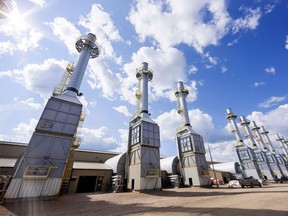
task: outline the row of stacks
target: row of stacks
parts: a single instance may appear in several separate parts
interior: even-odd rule
[[[88,64],[89,58],[96,58],[99,54],[99,47],[96,42],[96,35],[89,33],[86,35],[79,37],[75,45],[77,50],[80,54],[79,58],[75,67],[67,67],[67,76],[63,77],[63,83],[69,82],[65,88],[56,89],[53,95],[48,101],[41,116],[24,154],[18,161],[16,165],[16,170],[5,195],[5,199],[14,199],[36,197],[41,197],[47,199],[56,198],[61,194],[66,192],[72,168],[74,151],[78,146],[77,128],[80,126],[82,117],[82,105],[78,98],[83,94],[79,92],[80,86]],[[127,152],[107,161],[113,169],[115,176],[110,180],[116,189],[123,188],[140,191],[154,189],[161,189],[160,148],[160,130],[158,125],[150,117],[148,110],[148,82],[152,80],[153,76],[152,70],[148,67],[148,63],[143,62],[140,68],[136,69],[136,77],[139,82],[139,88],[136,93],[138,109],[131,119],[129,127],[129,136]],[[175,94],[178,99],[178,113],[181,114],[183,121],[182,127],[177,130],[177,141],[179,162],[177,165],[180,171],[177,175],[170,178],[178,182],[177,185],[181,182],[185,185],[205,186],[209,185],[208,166],[205,157],[205,149],[202,137],[193,130],[190,124],[186,102],[186,97],[189,92],[184,87],[182,82],[178,82]]]
[[[235,135],[237,143],[236,142],[235,147],[237,154],[238,158],[242,168],[244,177],[248,177],[252,176],[255,178],[265,180],[275,180],[284,176],[288,176],[287,166],[288,162],[287,147],[287,142],[285,142],[285,139],[278,134],[276,136],[276,140],[285,153],[283,154],[277,154],[269,137],[268,132],[263,126],[259,127],[254,120],[251,127],[250,122],[244,116],[240,116],[240,124],[243,130],[246,140],[243,140],[242,135],[239,129],[236,121],[237,115],[228,107],[226,118],[230,125],[231,132]],[[250,144],[246,143],[249,142]]]

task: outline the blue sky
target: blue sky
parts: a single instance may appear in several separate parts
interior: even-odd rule
[[[135,91],[138,86],[134,71],[144,60],[154,72],[153,81],[149,83],[149,106],[151,117],[159,124],[161,132],[161,153],[163,157],[176,155],[175,136],[176,130],[181,124],[181,119],[176,110],[176,99],[174,95],[177,80],[182,80],[190,92],[187,101],[192,128],[202,135],[206,143],[210,144],[214,161],[235,161],[235,152],[233,148],[236,139],[229,131],[226,118],[226,108],[230,107],[238,116],[244,115],[269,131],[270,138],[275,146],[278,146],[274,138],[276,133],[288,138],[287,124],[288,120],[288,105],[287,101],[288,79],[287,75],[288,63],[288,28],[285,22],[288,18],[288,2],[283,0],[248,0],[244,1],[206,0],[201,1],[191,0],[177,0],[155,1],[141,0],[129,1],[121,0],[83,1],[65,1],[23,0],[15,2],[14,15],[0,21],[0,140],[20,142],[28,142],[47,100],[59,82],[68,62],[76,62],[79,57],[74,45],[78,37],[89,32],[96,34],[97,40],[101,47],[101,53],[98,58],[90,60],[80,91],[85,93],[81,100],[85,107],[86,117],[82,130],[82,143],[80,148],[124,152],[127,147],[128,128],[130,116],[136,111]]]

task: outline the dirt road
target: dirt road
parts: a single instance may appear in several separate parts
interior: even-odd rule
[[[44,216],[75,215],[79,216],[88,215],[106,216],[127,215],[185,215],[226,216],[252,216],[256,215],[283,216],[288,216],[288,184],[272,184],[261,188],[236,188],[230,189],[224,186],[217,188],[190,188],[168,189],[156,192],[142,193],[133,192],[129,193],[106,193],[65,195],[55,201],[25,200],[14,202],[7,202],[0,207],[0,216],[9,215],[30,216],[35,215]]]

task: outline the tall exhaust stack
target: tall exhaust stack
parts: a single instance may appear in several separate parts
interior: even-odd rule
[[[175,91],[175,95],[178,99],[179,104],[178,107],[178,112],[182,117],[183,126],[190,126],[190,121],[188,113],[186,98],[188,96],[189,92],[187,89],[185,89],[182,81],[178,81],[177,84],[177,89]]]
[[[230,124],[230,128],[231,132],[235,135],[237,143],[236,143],[235,147],[239,161],[241,165],[243,172],[244,177],[248,177],[252,176],[257,179],[265,177],[261,171],[256,159],[256,157],[253,151],[253,149],[244,144],[244,142],[240,133],[238,126],[236,122],[237,115],[236,114],[232,112],[231,108],[227,108],[226,111],[227,113],[226,118]]]
[[[265,130],[264,126],[261,126],[260,128],[260,132],[263,138],[265,143],[269,146],[270,153],[271,153],[273,158],[274,158],[276,166],[275,167],[277,175],[277,177],[281,177],[278,175],[287,176],[288,176],[288,174],[287,170],[285,166],[285,161],[281,155],[277,154],[269,137],[269,131]]]
[[[139,109],[134,116],[130,119],[128,146],[126,163],[127,163],[126,169],[127,187],[128,190],[142,191],[154,189],[161,189],[161,181],[160,158],[160,133],[159,126],[150,117],[148,109],[148,82],[152,80],[153,76],[152,70],[148,67],[148,63],[143,62],[140,67],[136,71],[136,77],[140,83],[139,89],[137,90],[136,95],[139,105]]]
[[[5,199],[27,198],[36,197],[55,198],[59,196],[60,191],[64,176],[70,151],[73,147],[77,145],[76,140],[76,132],[80,120],[82,109],[82,105],[78,99],[79,90],[88,62],[89,58],[96,58],[99,54],[99,50],[96,42],[96,36],[90,32],[88,35],[81,36],[76,43],[76,49],[80,52],[80,56],[75,68],[68,86],[63,94],[54,94],[48,101],[39,120],[37,125],[24,154],[18,163],[18,165],[8,189],[5,195]]]
[[[182,127],[176,130],[178,153],[180,169],[184,185],[195,186],[206,186],[210,184],[209,181],[210,178],[208,170],[208,165],[205,156],[205,148],[202,136],[201,136],[191,128],[187,107],[186,98],[189,92],[184,86],[182,81],[179,81],[175,90],[175,95],[178,100],[178,105],[177,109],[182,118]]]
[[[276,152],[268,135],[269,131],[265,130],[264,126],[261,126],[260,129],[260,133],[264,139],[265,144],[268,145],[269,149],[272,154],[275,154]]]
[[[282,156],[284,167],[285,165],[286,170],[288,170],[288,146],[286,145],[287,141],[288,140],[285,140],[283,136],[281,136],[278,134],[276,134],[276,141],[277,141],[279,146],[282,150],[283,152]],[[287,174],[286,176],[288,176]]]
[[[288,159],[288,151],[285,145],[285,141],[284,137],[282,137],[278,134],[276,134],[276,141],[278,142],[279,146],[282,150],[286,158]]]
[[[72,96],[76,96],[80,95],[79,92],[80,86],[82,82],[85,72],[86,68],[88,64],[89,58],[96,58],[99,54],[99,49],[97,44],[96,43],[96,36],[91,33],[87,33],[89,34],[79,37],[75,45],[77,50],[80,54],[80,55],[69,83],[65,91],[64,90],[64,94]]]
[[[267,151],[263,151],[257,148],[256,141],[255,143],[254,137],[251,130],[249,126],[250,122],[244,116],[240,116],[240,125],[242,126],[245,136],[250,140],[251,146],[255,156],[260,169],[263,174],[263,177],[266,179],[273,180],[274,178],[274,173],[272,169],[268,160]]]
[[[237,143],[236,145],[242,145],[244,144],[243,141],[242,137],[237,124],[236,121],[237,115],[232,112],[231,108],[227,108],[226,111],[227,113],[226,118],[230,124],[230,131],[235,135]]]
[[[280,177],[282,175],[280,169],[277,164],[278,163],[277,159],[274,154],[267,149],[266,144],[263,138],[263,134],[260,133],[260,127],[257,125],[255,121],[252,121],[252,125],[251,130],[254,131],[254,132],[256,139],[266,153],[268,160],[269,163],[274,174],[273,177]]]
[[[263,150],[263,151],[267,151],[267,148],[263,139],[260,132],[260,127],[258,126],[257,125],[255,121],[252,121],[251,131],[252,129],[253,133],[254,131],[255,137],[257,141],[261,146]]]

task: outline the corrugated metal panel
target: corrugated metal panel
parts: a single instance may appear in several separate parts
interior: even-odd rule
[[[99,163],[83,162],[74,162],[73,167],[73,169],[84,169],[101,170],[111,170],[113,169],[109,166],[105,164]]]
[[[0,167],[14,167],[17,160],[18,159],[12,158],[0,158]]]
[[[45,182],[45,184],[42,190],[41,195],[42,196],[54,196],[58,194],[59,193],[62,180],[61,178],[48,178]]]
[[[5,197],[7,199],[11,199],[16,198],[18,197],[18,193],[20,186],[21,188],[22,179],[20,178],[14,178],[12,179],[7,191],[6,190]]]
[[[36,197],[40,196],[43,186],[45,182],[45,180],[25,179],[23,179],[21,187],[19,193],[18,197],[20,198],[31,197]]]

